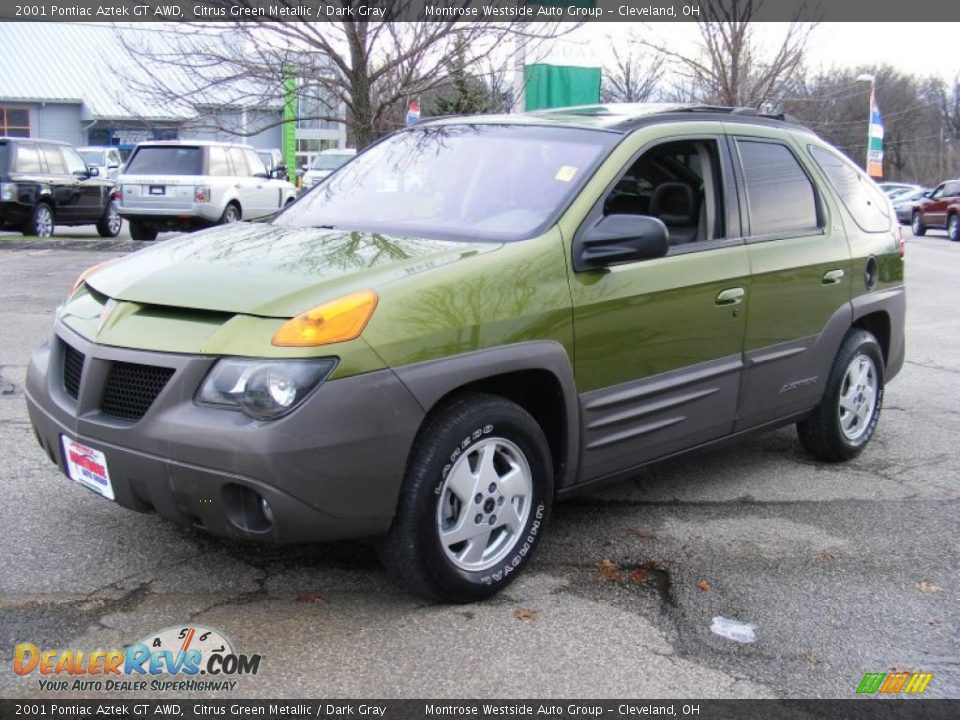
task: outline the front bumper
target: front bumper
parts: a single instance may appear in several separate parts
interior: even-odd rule
[[[61,441],[63,435],[104,452],[117,503],[132,510],[156,513],[179,524],[200,527],[218,535],[286,543],[372,537],[386,533],[392,519],[409,450],[424,412],[392,371],[384,370],[325,383],[291,414],[273,422],[256,421],[239,412],[195,405],[195,390],[217,358],[130,350],[93,344],[58,322],[53,340],[35,351],[27,371],[26,394],[29,413],[38,441],[50,459],[66,474]],[[122,420],[100,411],[106,377],[116,361],[171,368],[175,372],[139,421]],[[63,380],[64,343],[86,355],[76,400],[67,393]],[[268,500],[274,521],[265,523],[259,499]]]

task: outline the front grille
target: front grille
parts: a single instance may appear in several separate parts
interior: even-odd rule
[[[78,398],[79,390],[85,358],[85,355],[66,343],[62,343],[63,351],[63,385],[67,394],[74,399]]]
[[[138,420],[144,416],[174,373],[174,369],[122,362],[115,362],[110,370],[104,389],[100,409],[104,414],[128,420]]]

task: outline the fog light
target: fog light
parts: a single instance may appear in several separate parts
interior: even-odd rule
[[[265,498],[261,498],[261,510],[265,519],[266,519],[268,523],[273,524],[274,520],[273,514],[268,502]]]

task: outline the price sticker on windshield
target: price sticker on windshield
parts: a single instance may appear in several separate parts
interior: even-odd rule
[[[555,176],[555,180],[562,182],[570,182],[574,177],[577,172],[578,168],[573,166],[564,165],[560,167]]]

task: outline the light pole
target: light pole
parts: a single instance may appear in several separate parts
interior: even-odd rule
[[[870,127],[872,120],[872,114],[874,97],[875,83],[875,77],[873,74],[863,73],[856,78],[857,82],[870,82],[870,94],[868,102],[868,130],[866,151],[865,164],[864,170],[869,174],[871,151],[871,140]]]

